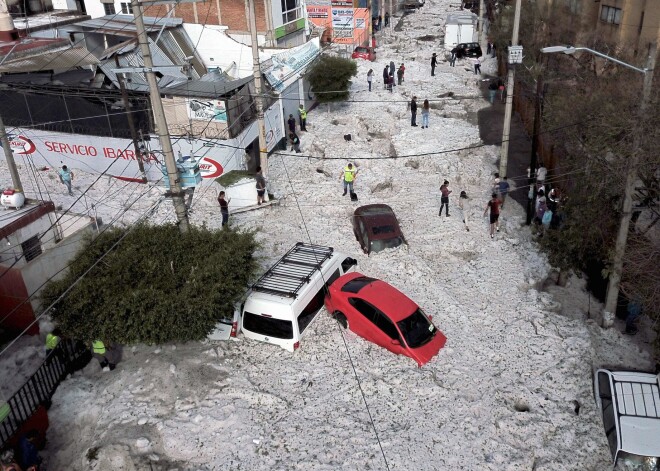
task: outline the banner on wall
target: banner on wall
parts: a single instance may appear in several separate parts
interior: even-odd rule
[[[366,22],[365,18],[356,18],[355,21],[355,28],[358,29],[365,29],[366,27]]]
[[[353,26],[354,22],[353,15],[353,8],[332,8],[332,18],[333,38],[353,38]]]
[[[273,55],[269,60],[262,64],[266,66],[264,75],[266,79],[273,88],[278,91],[282,91],[287,83],[297,80],[299,76],[305,69],[320,53],[320,42],[319,38],[315,38],[302,45],[292,48],[284,52]]]
[[[353,1],[351,0],[331,0],[331,4],[333,8],[336,7],[343,7],[352,8],[353,6]]]
[[[227,117],[225,104],[223,100],[212,100],[200,98],[186,98],[187,111],[189,119],[204,121],[206,122],[211,121],[218,123],[227,123]]]
[[[311,18],[320,18],[327,19],[328,17],[328,11],[327,7],[312,6],[308,6],[307,9],[308,17]]]

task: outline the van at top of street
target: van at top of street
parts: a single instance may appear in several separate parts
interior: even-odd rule
[[[339,252],[335,252],[333,248],[298,242],[251,287],[242,306],[241,329],[245,337],[277,345],[292,352],[300,346],[300,340],[323,306],[327,287],[340,276],[350,271],[354,271],[358,261]]]

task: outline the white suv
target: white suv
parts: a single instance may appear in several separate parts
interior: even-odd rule
[[[602,414],[603,423],[615,466],[618,464],[622,469],[632,469],[642,471],[654,471],[660,469],[660,374],[656,375],[648,373],[617,371],[598,369],[594,376],[594,390],[596,402]]]

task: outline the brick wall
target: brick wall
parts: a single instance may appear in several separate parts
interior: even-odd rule
[[[176,7],[173,17],[181,18],[187,23],[210,24],[221,24],[229,27],[230,31],[248,31],[248,24],[246,12],[246,6],[247,0],[206,0],[205,2],[191,3],[182,3]],[[263,0],[255,0],[258,33],[265,33],[267,29],[267,25],[265,9],[265,5]],[[145,8],[145,16],[152,17],[164,17],[167,13],[167,7],[162,5]],[[218,4],[221,10],[218,13]],[[195,16],[195,7],[197,11]]]

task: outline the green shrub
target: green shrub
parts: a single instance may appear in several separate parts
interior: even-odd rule
[[[256,248],[254,234],[229,229],[214,231],[204,228],[192,227],[189,233],[181,234],[175,225],[152,226],[144,224],[137,226],[61,300],[55,304],[52,316],[67,336],[88,341],[98,339],[123,344],[144,343],[153,344],[204,339],[218,320],[233,314],[233,304],[245,291],[247,283],[256,268],[253,252]],[[125,233],[128,229],[111,229],[89,241],[80,252],[65,277],[46,286],[40,298],[45,308],[59,297],[66,289]]]
[[[351,77],[357,76],[357,66],[355,61],[334,56],[330,56],[324,55],[317,61],[306,76],[310,83],[318,101],[322,103],[340,101],[346,100],[349,96],[348,89],[351,83]]]

